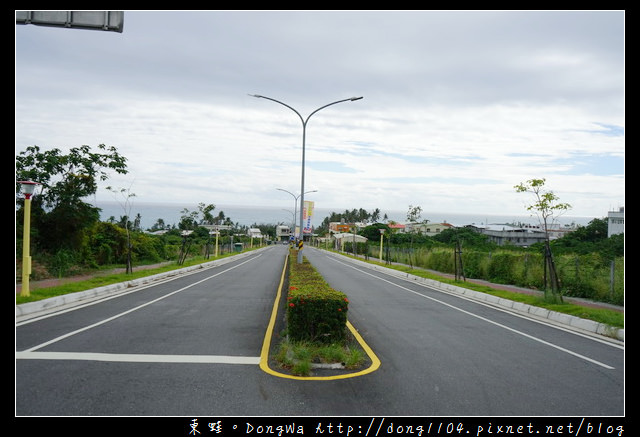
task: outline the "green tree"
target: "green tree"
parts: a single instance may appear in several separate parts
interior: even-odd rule
[[[126,159],[118,153],[116,147],[99,144],[98,149],[103,152],[92,152],[90,146],[84,145],[80,147],[71,148],[66,155],[56,148],[42,152],[38,146],[30,146],[16,157],[16,173],[19,178],[36,181],[42,184],[43,190],[40,197],[46,207],[54,208],[63,204],[79,204],[83,199],[96,193],[98,181],[106,181],[109,177],[108,169],[123,174],[127,174]]]
[[[423,209],[419,206],[415,206],[409,205],[409,208],[407,214],[407,221],[410,222],[416,222],[420,219],[422,210]]]
[[[369,220],[376,222],[380,216],[380,209],[376,208],[370,213],[362,208],[357,209],[355,207],[352,211],[346,210],[342,213],[332,212],[329,216],[325,217],[319,226],[315,230],[315,232],[322,235],[329,232],[330,223],[344,221],[345,223],[362,222],[369,222]]]
[[[190,211],[188,208],[184,208],[181,212],[181,219],[178,227],[183,230],[194,230],[201,225],[205,225],[220,224],[219,221],[221,217],[220,214],[217,218],[212,215],[213,210],[215,209],[215,205],[211,204],[207,205],[204,203],[200,203],[197,205],[198,211]],[[225,214],[221,212],[223,218]]]
[[[380,236],[381,234],[380,230],[388,234],[390,232],[390,228],[386,225],[381,223],[376,223],[369,225],[360,230],[359,234],[365,237],[370,241],[374,242],[380,240]]]
[[[150,231],[154,231],[163,230],[167,228],[167,226],[162,218],[158,218],[156,222],[150,229]]]
[[[133,272],[132,259],[132,252],[131,233],[132,225],[129,219],[131,212],[132,203],[131,198],[136,196],[127,188],[121,188],[116,190],[109,186],[106,190],[112,191],[116,197],[119,193],[123,200],[116,199],[125,212],[125,216],[123,218],[123,227],[126,233],[127,241],[126,269],[126,273],[128,274]],[[137,218],[139,224],[139,217],[138,219]]]
[[[215,205],[213,204],[205,205],[204,203],[200,203],[198,206],[199,211],[202,215],[201,224],[205,224],[210,225],[214,224],[215,219],[212,214],[213,210],[215,209]]]
[[[447,244],[453,245],[457,243],[464,243],[466,247],[487,248],[495,248],[496,244],[494,243],[490,243],[486,235],[476,232],[467,227],[457,228],[445,229],[440,233],[432,237],[436,241]]]
[[[585,226],[580,226],[574,231],[568,233],[563,237],[552,242],[551,244],[555,252],[564,253],[588,254],[595,252],[599,252],[605,259],[610,260],[616,257],[624,257],[624,234],[618,234],[608,237],[608,222],[606,218],[601,219],[593,219]]]
[[[372,222],[377,222],[380,218],[380,210],[381,209],[377,208],[373,210],[370,216]]]
[[[545,250],[544,254],[545,262],[545,276],[544,280],[545,288],[545,297],[553,301],[563,301],[560,292],[560,287],[549,242],[549,225],[556,213],[562,212],[571,208],[570,204],[559,202],[559,198],[551,191],[546,191],[544,187],[546,179],[532,179],[514,186],[517,192],[528,192],[534,195],[535,202],[526,209],[537,214],[541,221],[545,235]],[[551,286],[551,297],[547,293],[548,278]],[[547,272],[550,274],[547,279]]]
[[[569,233],[565,238],[568,238],[585,242],[599,242],[606,239],[608,235],[608,222],[606,218],[601,219],[593,219],[585,226],[580,227],[574,231]]]
[[[568,203],[560,203],[558,197],[551,191],[545,191],[544,187],[546,179],[531,179],[524,183],[519,184],[515,186],[516,192],[526,192],[534,194],[535,202],[531,205],[527,206],[526,210],[534,212],[540,219],[548,241],[548,232],[549,226],[553,221],[554,216],[571,208]]]
[[[67,154],[56,148],[44,152],[37,146],[30,146],[16,156],[16,176],[18,180],[31,180],[42,184],[42,192],[32,200],[32,240],[35,247],[54,253],[64,249],[78,251],[82,244],[84,232],[99,220],[99,209],[83,201],[83,199],[96,193],[99,181],[107,180],[111,170],[123,175],[127,173],[126,158],[120,155],[115,147],[100,144],[95,152],[87,145],[71,148]]]

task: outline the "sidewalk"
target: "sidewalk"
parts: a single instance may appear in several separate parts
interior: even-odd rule
[[[35,290],[41,288],[45,288],[57,286],[69,283],[82,281],[90,279],[94,277],[127,272],[125,267],[102,271],[98,273],[93,273],[60,278],[53,278],[36,281],[29,281],[30,290]],[[134,271],[151,269],[164,266],[173,262],[171,261],[161,263],[141,266],[133,266]],[[22,289],[22,284],[17,282],[16,283],[16,294],[20,293]]]

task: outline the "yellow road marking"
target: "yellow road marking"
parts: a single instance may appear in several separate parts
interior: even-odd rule
[[[271,340],[277,317],[278,307],[282,293],[284,282],[288,257],[285,257],[285,262],[272,312],[263,343],[260,359],[260,368],[265,372],[278,377],[299,380],[333,380],[351,378],[371,373],[378,369],[380,365],[380,361],[371,348],[366,343],[362,337],[352,325],[348,320],[347,326],[358,342],[369,357],[372,364],[366,369],[356,372],[324,377],[314,376],[307,377],[301,376],[290,375],[278,372],[270,368],[268,363]]]

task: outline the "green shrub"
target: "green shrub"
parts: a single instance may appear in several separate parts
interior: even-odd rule
[[[487,273],[488,275],[488,280],[498,283],[511,284],[515,284],[515,267],[518,255],[506,252],[500,252],[492,254]]]
[[[301,264],[295,263],[295,252],[289,256],[290,272],[290,280],[286,306],[287,331],[290,339],[294,341],[301,341],[334,342],[341,341],[345,338],[348,307],[348,300],[345,294],[330,287],[305,258]]]
[[[75,260],[73,252],[69,250],[65,249],[61,249],[49,258],[48,269],[50,273],[57,277],[62,277],[69,273],[68,272],[72,270],[75,264]]]
[[[612,282],[611,277],[611,258],[598,253],[581,254],[570,254],[553,255],[563,295],[590,299],[624,306],[624,257],[615,258]],[[462,255],[464,276],[468,278],[481,279],[494,282],[541,290],[544,289],[544,257],[539,251],[518,248],[502,249],[496,252],[488,252],[473,248],[463,249]],[[425,246],[411,248],[399,247],[389,247],[390,261],[449,274],[454,273],[454,257],[453,248],[431,248]]]
[[[430,252],[428,259],[428,263],[430,269],[436,270],[445,273],[455,273],[455,269],[453,253],[452,249],[437,249]]]
[[[611,281],[611,261],[604,258],[595,252],[591,254],[556,257],[556,265],[564,294],[569,296],[582,297],[594,300],[622,305],[624,304],[624,257],[619,257],[614,260],[613,273],[613,285]]]
[[[518,256],[514,264],[514,281],[513,285],[535,289],[544,289],[544,260],[541,254],[534,254],[526,253]]]
[[[472,278],[482,278],[486,277],[489,261],[488,253],[485,253],[477,251],[471,251],[469,252],[463,252],[462,256],[464,276]]]

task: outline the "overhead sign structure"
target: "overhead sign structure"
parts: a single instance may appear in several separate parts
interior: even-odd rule
[[[16,11],[16,24],[31,24],[45,26],[109,31],[113,31],[121,33],[123,31],[124,11]]]

